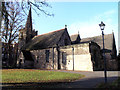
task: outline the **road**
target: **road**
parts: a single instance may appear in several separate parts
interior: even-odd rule
[[[61,86],[61,87],[68,88],[95,88],[98,84],[103,83],[104,83],[104,71],[100,71],[88,72],[83,72],[69,71],[63,71],[59,70],[62,72],[64,72],[77,73],[85,75],[85,77],[79,80],[77,80],[73,82],[62,85]],[[116,80],[120,72],[116,71],[107,71],[107,80],[108,82],[112,82],[112,81]]]

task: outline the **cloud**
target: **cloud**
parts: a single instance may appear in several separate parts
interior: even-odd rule
[[[101,14],[99,14],[93,17],[95,21],[96,19],[98,21],[103,20],[108,22],[109,20],[109,23],[112,22],[112,18],[116,18],[114,17],[113,16],[118,13],[117,12],[116,10],[111,10],[104,12]]]
[[[106,34],[111,33],[113,32],[111,31],[115,29],[116,31],[117,29],[117,22],[113,23],[114,15],[115,13],[116,15],[116,11],[114,10],[109,10],[111,11],[107,11],[102,14],[101,14],[94,16],[88,20],[87,21],[79,22],[75,22],[71,24],[68,28],[68,32],[71,34],[69,35],[73,34],[78,33],[78,30],[81,36],[81,38],[90,37],[94,36],[101,35],[101,31],[99,26],[99,22],[100,24],[102,20],[106,25],[105,28],[105,30],[104,30]]]
[[[109,10],[111,11],[104,12],[103,16],[104,15],[112,15],[117,11],[113,10]]]
[[[82,38],[91,37],[101,35],[101,31],[99,25],[101,22],[102,21],[104,22],[106,26],[105,27],[104,33],[107,34],[111,34],[112,32],[113,31],[115,35],[116,44],[117,50],[118,48],[118,23],[117,19],[118,21],[117,17],[114,16],[117,15],[118,15],[116,10],[109,10],[111,11],[107,11],[102,14],[97,15],[90,18],[89,20],[81,22],[76,22],[72,23],[69,27],[68,25],[68,31],[70,35],[78,33],[79,30],[80,36]]]
[[[86,22],[79,22],[71,24],[69,28],[67,29],[70,31],[67,31],[71,34],[69,35],[74,34],[79,32],[77,31],[79,31],[81,38],[89,37],[99,35],[101,34],[101,32],[98,24],[94,23]]]

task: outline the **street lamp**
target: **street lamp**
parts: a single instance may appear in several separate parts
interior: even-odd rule
[[[99,24],[100,28],[102,32],[103,45],[103,53],[104,65],[104,73],[105,79],[105,83],[107,83],[107,74],[106,61],[105,55],[104,42],[104,31],[103,33],[105,26],[105,25],[101,20],[101,24]]]

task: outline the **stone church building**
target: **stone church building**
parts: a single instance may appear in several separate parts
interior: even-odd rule
[[[104,68],[104,64],[102,54],[102,40],[101,36],[96,37],[92,38],[81,39],[79,34],[77,34],[70,36],[67,30],[67,27],[64,28],[59,30],[54,31],[40,35],[37,35],[37,31],[33,30],[32,25],[32,20],[31,11],[31,7],[30,9],[27,20],[26,25],[24,29],[20,30],[19,41],[19,57],[17,61],[19,67],[20,64],[22,68],[27,68],[42,69],[46,69],[65,70],[73,70],[84,71],[103,70]],[[106,53],[108,61],[110,61],[110,60],[115,63],[115,61],[113,60],[116,56],[116,48],[114,34],[110,34],[105,36],[105,42],[109,39],[108,44],[104,44],[106,45]],[[111,69],[115,69],[113,68],[111,67]],[[115,67],[116,69],[116,64]]]

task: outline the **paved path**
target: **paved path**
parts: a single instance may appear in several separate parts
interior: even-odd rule
[[[96,86],[97,85],[104,82],[104,71],[100,71],[88,72],[79,72],[73,71],[75,72],[71,71],[61,71],[60,69],[60,72],[64,72],[77,73],[85,75],[85,78],[78,80],[74,82],[65,84],[60,87],[69,88],[95,88]],[[118,75],[119,72],[120,74],[120,72],[116,71],[107,71],[107,78],[108,82],[111,82],[117,79]]]

